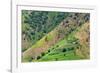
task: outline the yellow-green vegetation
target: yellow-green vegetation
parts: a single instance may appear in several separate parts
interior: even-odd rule
[[[88,59],[90,58],[90,54],[89,39],[90,39],[89,34],[90,36],[89,31],[90,33],[89,28],[90,24],[89,23],[89,17],[90,17],[88,13],[77,13],[65,12],[67,13],[59,12],[46,12],[40,11],[42,12],[34,11],[36,12],[28,11],[30,12],[25,14],[25,16],[27,15],[30,20],[29,13],[35,14],[36,15],[33,15],[32,19],[36,19],[33,17],[37,17],[38,19],[35,20],[30,22],[30,23],[28,19],[23,23],[24,25],[22,29],[23,33],[23,35],[27,36],[27,38],[25,37],[21,39],[27,39],[27,42],[30,42],[32,44],[33,40],[34,41],[33,45],[29,46],[30,47],[23,51],[22,52],[22,62],[36,62],[49,61],[53,61],[70,60],[75,60]],[[38,29],[38,28],[40,24],[35,21],[37,21],[40,17],[41,18],[41,14],[43,14],[43,18],[46,17],[48,17],[48,20],[45,20],[45,21],[41,19],[41,21],[40,20],[41,25],[45,25],[45,28],[39,30]],[[29,36],[34,37],[34,39],[30,41],[28,36],[26,35],[29,33],[26,33],[31,31],[33,31],[31,35],[30,33]],[[37,29],[33,29],[33,27],[36,27]],[[22,42],[23,44],[26,42]],[[26,22],[28,23],[25,24],[25,22]],[[31,24],[29,25],[25,25],[28,24]],[[65,17],[63,16],[64,14],[65,16]],[[25,20],[24,18],[23,22]],[[35,38],[39,37],[38,38],[38,39]],[[41,23],[44,22],[46,23]],[[41,32],[39,31],[41,30]],[[43,33],[42,31],[43,29]],[[38,25],[35,25],[36,24]],[[37,31],[34,31],[35,30]],[[37,33],[34,33],[35,32]]]
[[[57,43],[53,46],[50,48],[49,47],[50,51],[50,52],[46,54],[39,59],[37,60],[33,60],[33,62],[39,61],[37,62],[46,61],[50,61],[65,60],[78,60],[85,59],[89,59],[89,53],[88,55],[89,51],[89,47],[88,44],[85,44],[89,42],[84,42],[84,44],[82,43],[83,41],[79,39],[83,38],[85,37],[80,37],[81,33],[84,32],[88,35],[88,32],[85,32],[85,30],[89,30],[88,27],[89,27],[89,23],[86,23],[84,24],[80,27],[78,28],[74,31],[68,36],[66,37],[65,35],[65,38]],[[79,36],[76,36],[76,34],[79,34]],[[87,38],[83,39],[86,40],[87,40]]]

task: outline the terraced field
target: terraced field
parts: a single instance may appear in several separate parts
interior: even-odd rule
[[[66,17],[62,19],[62,21],[58,23],[57,24],[53,29],[48,32],[38,40],[33,45],[28,48],[23,52],[22,53],[22,62],[38,62],[49,61],[53,61],[70,60],[74,60],[89,59],[90,57],[90,51],[89,42],[90,36],[89,25],[90,27],[89,19],[90,15],[87,13],[73,13],[69,12],[71,13],[65,13]],[[54,13],[55,16],[58,13]],[[22,43],[24,43],[23,41]],[[49,19],[50,21],[50,18]]]

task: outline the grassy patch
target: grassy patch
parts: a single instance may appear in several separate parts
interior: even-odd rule
[[[75,60],[86,59],[84,58],[79,55],[77,55],[75,51],[77,48],[78,47],[80,46],[80,42],[78,38],[75,37],[75,34],[80,31],[80,30],[82,26],[78,28],[77,29],[67,36],[65,36],[65,38],[61,40],[53,46],[49,48],[50,52],[47,53],[42,57],[38,60],[36,61],[54,61],[67,60]],[[84,47],[84,44],[83,45]]]

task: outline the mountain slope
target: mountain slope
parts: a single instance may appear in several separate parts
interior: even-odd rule
[[[56,27],[61,21],[67,17],[69,13],[68,12],[64,13],[66,12],[52,12],[54,11],[50,12],[46,11],[41,11],[27,10],[22,10],[22,52],[26,51],[28,48],[34,44],[44,36]]]
[[[82,25],[82,26],[78,28],[70,34],[68,34],[70,35],[61,40],[53,46],[50,48],[49,47],[50,52],[47,53],[39,59],[37,60],[33,60],[33,62],[36,61],[50,61],[65,60],[74,60],[85,59],[89,59],[90,57],[89,52],[90,54],[89,39],[89,24],[90,26],[89,22],[86,23]],[[84,38],[83,36],[84,34]]]
[[[84,23],[88,21],[90,19],[86,19],[89,14],[82,13],[84,14],[80,13],[78,14],[72,13],[71,14],[71,15],[65,19],[55,28],[45,36],[41,39],[35,44],[23,53],[22,57],[22,61],[25,62],[26,62],[39,59],[41,56],[42,55],[43,57],[44,53],[48,52],[46,53],[50,52],[49,48],[53,46],[61,40],[64,39],[65,36],[67,36],[73,32],[73,31],[79,27],[81,27]]]

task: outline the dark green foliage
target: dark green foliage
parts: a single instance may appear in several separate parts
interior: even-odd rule
[[[46,54],[43,52],[42,51],[41,56],[44,56]]]
[[[70,51],[74,50],[74,47],[70,47],[69,49],[68,47],[68,51]]]
[[[50,48],[48,51],[49,54],[50,50]]]
[[[55,47],[51,48],[54,49],[54,48]]]
[[[37,56],[37,60],[41,58],[41,56]]]
[[[56,45],[57,49],[59,46],[60,45]]]
[[[58,58],[55,58],[56,61],[58,61]]]
[[[63,55],[66,56],[66,54]]]
[[[66,48],[63,48],[62,52],[66,52],[67,51]]]
[[[55,12],[41,11],[26,10],[22,10],[22,35],[26,35],[25,36],[24,38],[33,45],[34,44],[44,36],[58,25],[59,25],[59,23],[67,17],[69,13],[65,12],[67,13],[63,12]],[[47,42],[47,39],[46,40]]]

